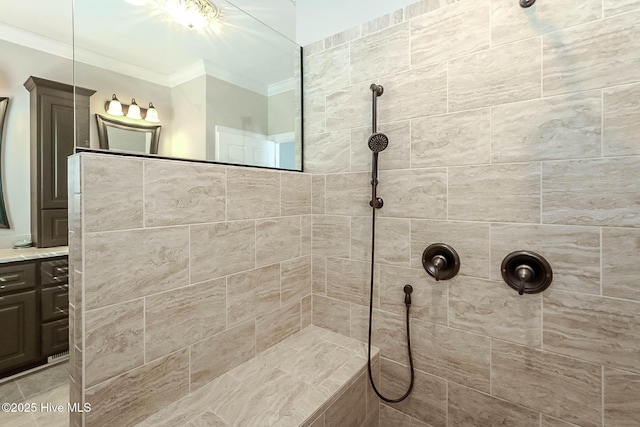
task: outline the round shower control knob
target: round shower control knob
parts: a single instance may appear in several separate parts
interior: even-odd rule
[[[456,251],[449,245],[442,243],[436,243],[429,246],[423,251],[422,262],[424,268],[430,276],[434,277],[436,281],[447,280],[455,276],[458,272],[460,268],[460,259]]]

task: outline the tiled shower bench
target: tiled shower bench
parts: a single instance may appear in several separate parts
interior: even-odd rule
[[[368,382],[366,355],[366,345],[358,341],[315,326],[309,326],[219,377],[193,393],[161,410],[137,426],[209,426],[232,427],[294,426],[325,427],[334,426],[377,427],[379,401]],[[372,367],[376,377],[379,370],[379,350],[372,349]]]

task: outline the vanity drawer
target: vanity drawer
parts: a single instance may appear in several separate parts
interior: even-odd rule
[[[68,259],[68,258],[51,261],[42,262],[40,270],[41,272],[41,285],[56,284],[61,284],[68,283]]]
[[[42,352],[41,356],[47,356],[68,350],[69,342],[69,332],[68,319],[65,318],[60,320],[46,323],[41,325],[41,346]]]
[[[12,292],[16,290],[35,288],[35,263],[27,263],[25,264],[19,264],[0,267],[0,294],[4,294]]]
[[[41,289],[41,319],[43,322],[68,317],[69,299],[68,284]]]

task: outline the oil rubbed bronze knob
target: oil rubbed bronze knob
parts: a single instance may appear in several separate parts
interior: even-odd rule
[[[435,243],[427,247],[424,251],[422,257],[422,263],[424,268],[430,276],[434,277],[436,281],[452,279],[459,272],[460,266],[460,259],[456,251],[449,245],[442,243]]]
[[[517,251],[509,254],[504,258],[501,267],[502,276],[505,282],[512,288],[518,291],[519,295],[539,293],[545,290],[551,284],[553,275],[551,266],[543,256],[531,251]]]

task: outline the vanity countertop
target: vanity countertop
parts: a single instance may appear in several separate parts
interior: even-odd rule
[[[68,246],[57,246],[59,247],[39,248],[32,247],[30,248],[18,249],[8,248],[0,249],[0,263],[5,263],[35,259],[55,257],[68,255]]]

